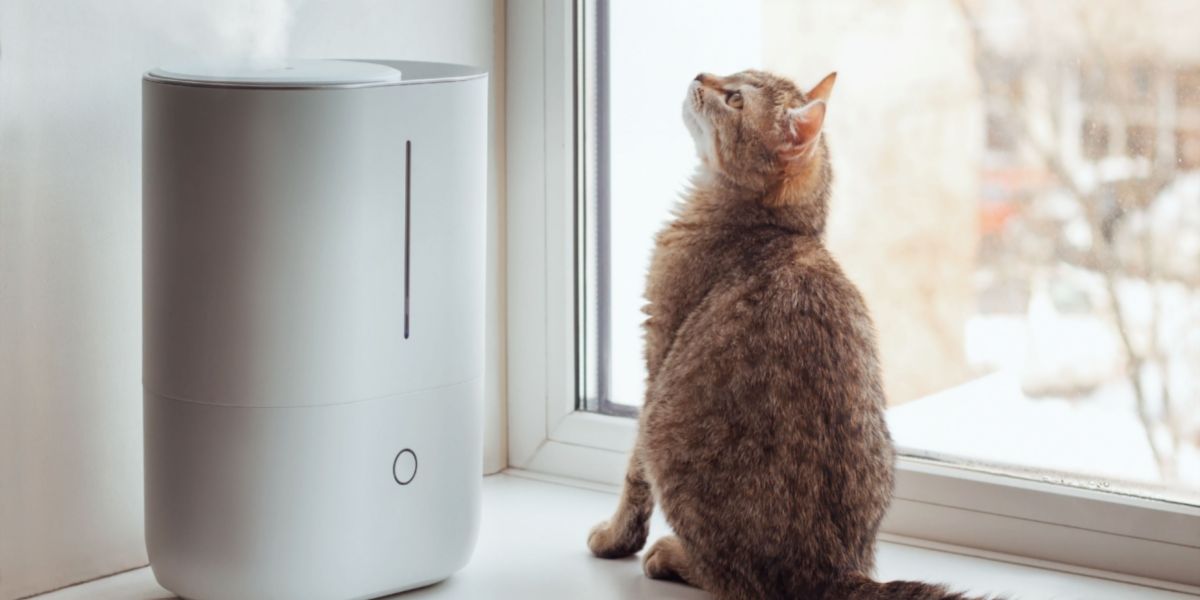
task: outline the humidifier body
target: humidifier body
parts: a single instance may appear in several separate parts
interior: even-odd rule
[[[277,70],[229,72],[190,68],[152,70],[143,81],[144,405],[147,546],[154,575],[166,589],[191,600],[348,599],[376,597],[442,580],[467,563],[475,542],[480,509],[487,73],[457,65],[385,61],[297,61]]]

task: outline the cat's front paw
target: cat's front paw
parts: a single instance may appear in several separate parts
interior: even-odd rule
[[[645,536],[629,531],[616,528],[610,522],[606,521],[594,527],[588,535],[588,547],[595,556],[602,558],[623,558],[634,554],[641,550],[645,543]]]
[[[647,577],[654,579],[688,583],[687,573],[687,556],[678,538],[674,536],[668,536],[658,540],[647,552],[643,560],[643,571]]]
[[[643,559],[643,570],[646,576],[653,579],[666,580],[674,579],[674,572],[669,566],[665,554],[659,546],[655,544],[647,553]]]

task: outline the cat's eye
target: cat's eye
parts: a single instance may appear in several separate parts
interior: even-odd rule
[[[744,101],[742,94],[737,91],[733,91],[726,94],[726,103],[730,106],[736,109],[743,109]]]

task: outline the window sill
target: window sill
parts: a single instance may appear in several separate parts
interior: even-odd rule
[[[611,561],[592,558],[583,543],[590,526],[608,516],[617,501],[611,490],[598,486],[591,488],[532,479],[518,471],[487,477],[484,483],[484,514],[479,543],[471,564],[445,582],[401,596],[406,599],[553,598],[605,599],[616,598],[707,598],[702,592],[680,585],[647,580],[642,574],[637,558]],[[948,584],[954,589],[981,594],[1003,594],[1028,600],[1055,598],[1181,600],[1195,596],[1094,577],[914,546],[890,539],[879,544],[877,577],[884,579],[920,579]],[[147,567],[37,597],[41,600],[163,600],[173,597],[157,585]],[[657,514],[651,538],[661,535],[668,528]]]

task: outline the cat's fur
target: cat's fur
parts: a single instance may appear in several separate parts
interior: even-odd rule
[[[644,570],[649,577],[686,581],[724,599],[940,599],[963,598],[937,586],[913,582],[872,582],[875,536],[892,494],[894,451],[884,419],[885,402],[873,326],[862,298],[822,243],[833,175],[821,129],[834,78],[832,74],[806,94],[785,78],[758,71],[747,71],[723,78],[702,74],[690,85],[683,116],[694,137],[702,164],[674,221],[659,234],[647,284],[645,339],[648,379],[638,438],[616,515],[593,530],[587,544],[598,557],[622,557],[642,550],[648,534],[647,522],[656,500],[677,535],[658,540],[644,556]]]

